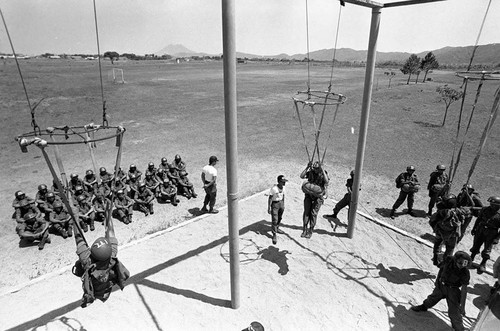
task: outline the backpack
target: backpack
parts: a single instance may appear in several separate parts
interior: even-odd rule
[[[440,231],[440,230],[446,233],[455,233],[460,236],[461,232],[461,228],[463,221],[461,215],[454,209],[448,209],[443,219],[442,214],[438,212],[431,216],[429,223],[435,232]]]

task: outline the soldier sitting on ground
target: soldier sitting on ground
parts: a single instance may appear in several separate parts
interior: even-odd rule
[[[140,172],[137,168],[135,164],[131,164],[129,167],[128,175],[129,181],[131,176],[131,175],[135,176],[136,180],[139,181],[141,180],[142,172]]]
[[[54,193],[48,190],[46,184],[42,184],[38,186],[38,191],[36,195],[35,199],[37,206],[41,212],[41,213],[45,214],[46,212],[45,205],[46,207],[47,197],[49,193]]]
[[[120,166],[117,173],[117,180],[125,184],[127,183],[127,175]],[[116,170],[116,165],[115,167],[115,172]]]
[[[154,198],[154,194],[147,188],[144,182],[143,182],[138,185],[138,189],[135,194],[134,199],[137,210],[144,212],[145,216],[147,216],[150,214],[154,214],[153,205]]]
[[[161,169],[158,169],[155,176],[157,180],[161,185],[165,179],[169,179],[168,178],[166,174],[168,171],[169,170],[164,171],[166,170],[159,168]]]
[[[177,189],[175,185],[167,179],[166,178],[160,188],[160,195],[158,198],[159,201],[166,202],[170,201],[172,205],[177,206],[179,202],[177,198]]]
[[[446,257],[452,256],[455,248],[460,241],[466,229],[464,226],[465,221],[471,216],[471,209],[468,207],[457,207],[457,198],[452,194],[447,194],[437,205],[438,211],[431,216],[429,223],[433,229],[436,237],[434,244],[432,261],[435,266],[439,266]],[[439,256],[440,249],[442,244],[445,244],[446,249],[442,257]]]
[[[110,200],[106,198],[99,194],[97,194],[93,202],[93,206],[95,213],[95,221],[103,223],[106,219],[107,211],[109,207],[110,201]]]
[[[56,201],[53,206],[53,210],[49,216],[49,220],[51,227],[64,238],[70,237],[73,235],[72,228],[71,216],[66,209],[66,208],[60,201]]]
[[[148,165],[147,170],[146,168],[144,175],[145,173],[145,176],[149,174],[154,177],[156,175],[157,169],[155,167],[153,162],[149,162]]]
[[[167,177],[173,184],[173,185],[177,186],[179,182],[180,176],[179,177],[179,172],[176,167],[172,164],[171,164],[168,172],[167,173]]]
[[[92,195],[97,189],[98,183],[97,178],[92,170],[90,170],[90,169],[86,171],[86,174],[84,178],[83,177],[83,182],[85,191]]]
[[[62,202],[58,195],[54,194],[53,192],[49,192],[46,197],[46,200],[43,205],[40,205],[40,209],[41,211],[44,215],[45,220],[48,221],[50,216],[50,213],[53,212],[53,206],[56,201]]]
[[[79,186],[83,188],[84,184],[83,182],[76,173],[72,173],[70,176],[70,180],[68,183],[68,185],[69,189],[73,192],[75,191],[77,186]]]
[[[56,180],[53,180],[52,186],[52,190],[58,197],[62,199],[61,194],[58,187],[56,183]],[[67,189],[65,185],[63,185],[62,181],[59,180],[59,182],[63,191],[62,194],[66,194],[67,193]]]
[[[87,192],[84,190],[83,186],[77,186],[75,187],[74,196],[75,203],[77,206],[77,201],[80,196],[84,198],[86,200],[91,201],[92,196]]]
[[[112,193],[111,186],[112,181],[107,184],[103,182],[102,181],[100,185],[99,183],[96,193],[95,192],[96,196],[99,195],[109,199],[110,198]]]
[[[116,195],[119,190],[121,190],[125,192],[127,191],[126,185],[122,181],[118,180],[114,180],[116,181],[112,181],[111,187],[111,191]]]
[[[31,198],[27,197],[23,191],[17,191],[15,194],[15,198],[13,201],[12,205],[15,210],[13,217],[19,225],[24,222],[24,215],[30,212],[34,213],[37,217],[42,214],[35,204],[35,200]]]
[[[125,193],[123,190],[119,190],[115,198],[114,202],[115,208],[114,212],[117,218],[124,223],[128,224],[132,222],[132,218],[133,212],[134,201],[125,195]]]
[[[94,231],[95,227],[94,225],[95,217],[95,213],[92,205],[90,200],[86,199],[84,195],[81,195],[76,198],[78,205],[78,216],[80,223],[80,225],[84,232],[87,232],[89,226],[91,231]]]
[[[180,155],[178,154],[176,155],[175,156],[174,161],[172,164],[179,172],[181,171],[185,171],[186,169],[186,165],[184,161],[182,160]]]
[[[170,164],[168,162],[166,157],[162,157],[161,162],[159,165],[158,170],[162,169],[165,173],[169,171],[170,168]]]
[[[133,199],[138,189],[139,182],[134,174],[129,177],[128,184],[128,193],[129,197]]]
[[[192,197],[196,199],[197,195],[194,190],[194,186],[189,180],[187,176],[189,174],[183,170],[179,172],[179,177],[178,190],[179,194],[183,195],[189,199]]]
[[[109,187],[111,187],[111,182],[114,178],[114,175],[108,172],[107,171],[105,167],[101,167],[99,171],[99,175],[101,180],[101,184],[104,184],[108,186]]]
[[[29,212],[23,216],[24,222],[18,226],[16,230],[21,240],[26,240],[30,242],[39,241],[38,246],[39,250],[43,249],[46,243],[51,243],[49,232],[48,234],[49,224],[44,221],[42,217],[37,217],[36,213]]]
[[[154,175],[151,173],[146,172],[145,179],[144,184],[145,182],[146,187],[153,192],[154,196],[157,197],[158,197],[160,189],[159,191],[159,188],[160,184]]]

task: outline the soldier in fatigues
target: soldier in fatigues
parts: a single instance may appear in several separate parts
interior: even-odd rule
[[[146,177],[148,174],[154,177],[155,175],[156,177],[157,167],[156,169],[153,162],[149,162],[148,165],[148,166],[144,173]]]
[[[29,212],[23,216],[24,222],[17,227],[17,232],[20,238],[20,239],[24,239],[32,242],[36,240],[39,240],[38,246],[39,250],[43,249],[46,243],[50,243],[51,242],[49,233],[48,232],[49,224],[44,221],[42,217],[37,217],[33,212]]]
[[[77,186],[79,186],[83,188],[84,184],[83,182],[76,173],[72,173],[70,176],[70,181],[68,182],[68,186],[71,191],[74,192],[75,192]]]
[[[408,213],[409,215],[415,217],[415,215],[413,212],[414,196],[416,192],[418,192],[420,186],[417,175],[415,173],[415,167],[411,165],[407,167],[406,172],[400,174],[396,179],[396,187],[401,189],[398,197],[391,209],[390,217],[393,219],[395,218],[395,212],[400,205],[407,199]]]
[[[153,203],[154,198],[154,194],[147,188],[144,182],[143,182],[138,185],[138,189],[135,193],[134,199],[136,208],[141,211],[147,216],[150,214],[154,214]]]
[[[107,211],[109,207],[110,201],[110,200],[106,198],[101,195],[97,195],[94,200],[93,202],[93,206],[95,213],[95,221],[103,223],[106,219],[107,215]]]
[[[421,312],[426,311],[434,306],[442,299],[446,299],[448,308],[448,313],[453,329],[462,331],[464,328],[462,314],[465,314],[465,304],[467,293],[467,286],[470,280],[470,274],[468,267],[471,263],[471,257],[466,253],[462,251],[457,251],[454,255],[445,259],[438,273],[435,284],[436,286],[434,290],[421,305],[411,307],[412,311]]]
[[[115,213],[118,219],[124,223],[128,224],[132,222],[132,220],[134,201],[126,196],[123,190],[119,190],[116,197],[114,201],[115,209]]]
[[[189,199],[192,197],[197,199],[197,195],[194,190],[194,186],[190,181],[187,176],[188,174],[183,170],[179,171],[179,175],[178,192],[182,195],[183,195]]]
[[[86,174],[84,178],[83,177],[83,182],[85,191],[92,195],[97,189],[98,183],[97,178],[92,170],[90,170],[90,169],[86,171]]]
[[[471,214],[471,208],[467,207],[457,207],[457,199],[453,194],[449,194],[443,198],[442,201],[437,204],[438,211],[432,215],[429,223],[433,229],[436,238],[434,244],[432,261],[434,265],[439,266],[443,259],[449,256],[452,256],[455,248],[459,242],[465,230],[464,224]],[[442,243],[447,247],[442,257],[439,254]]]
[[[344,207],[349,206],[351,199],[353,182],[354,178],[354,171],[353,169],[350,173],[350,178],[347,179],[346,184],[347,193],[344,196],[335,206],[333,212],[333,214],[325,216],[336,218],[338,214]]]
[[[167,179],[165,179],[161,187],[160,188],[160,195],[158,198],[159,200],[164,202],[171,201],[171,205],[177,206],[179,202],[177,198],[177,189],[175,185]]]
[[[432,210],[436,203],[438,198],[444,196],[447,192],[447,185],[449,185],[449,181],[448,176],[445,172],[446,168],[444,165],[438,165],[435,171],[431,173],[429,182],[427,187],[429,194],[430,200],[428,206],[428,217],[432,216]]]
[[[153,193],[155,197],[158,197],[160,192],[160,184],[157,180],[153,173],[146,173],[144,182],[147,188]]]
[[[180,155],[178,154],[176,155],[175,156],[174,161],[172,164],[179,172],[181,171],[185,171],[186,169],[186,165],[184,161],[182,160]]]
[[[99,171],[99,175],[101,180],[101,185],[104,184],[108,186],[109,187],[111,187],[111,182],[114,178],[114,175],[108,172],[107,171],[105,167],[101,167]]]
[[[496,196],[493,196],[488,199],[490,206],[482,208],[471,232],[474,237],[473,245],[470,250],[472,259],[478,254],[482,245],[484,244],[483,250],[481,253],[482,260],[477,270],[478,274],[484,273],[486,264],[490,256],[491,251],[494,245],[498,244],[500,237],[500,197]]]
[[[80,222],[80,226],[81,226],[84,232],[88,232],[88,226],[92,232],[95,228],[94,224],[95,218],[95,213],[90,199],[86,199],[84,195],[81,195],[76,198],[78,205],[78,217]]]
[[[131,164],[129,167],[128,176],[129,180],[132,175],[135,176],[136,180],[139,181],[141,180],[142,172],[140,172],[137,168],[135,164]]]
[[[54,229],[64,238],[71,237],[73,234],[72,229],[71,216],[60,201],[54,203],[53,207],[53,211],[49,217],[49,221],[53,229]]]
[[[24,223],[24,215],[31,212],[38,216],[42,214],[35,204],[35,200],[26,196],[24,192],[18,190],[15,194],[15,198],[13,201],[12,205],[15,210],[13,217],[17,223]]]
[[[321,191],[315,195],[305,191],[303,186],[303,191],[305,194],[304,201],[303,224],[303,231],[300,237],[311,238],[316,222],[319,211],[328,195],[328,187],[329,179],[327,174],[318,161],[314,162],[316,163],[309,162],[307,166],[300,175],[300,178],[307,179],[307,183],[317,186]]]

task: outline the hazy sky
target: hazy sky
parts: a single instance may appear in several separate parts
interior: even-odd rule
[[[101,54],[109,50],[139,54],[153,53],[170,44],[181,44],[193,51],[217,54],[222,53],[222,33],[221,0],[96,0]],[[17,53],[31,54],[54,53],[97,53],[93,0],[0,0],[0,5]],[[448,1],[394,8],[382,9],[378,51],[393,51],[420,52],[450,46],[466,46],[475,44],[484,14],[490,0],[448,0]],[[265,55],[306,53],[306,0],[236,0],[236,17],[237,51],[254,54]],[[310,51],[334,48],[336,26],[340,6],[338,0],[308,0]],[[367,49],[371,14],[371,9],[347,3],[342,10],[337,48]],[[500,0],[493,0],[478,44],[500,43]],[[0,52],[12,52],[2,23],[0,29]],[[392,2],[395,0],[380,0],[380,2]]]

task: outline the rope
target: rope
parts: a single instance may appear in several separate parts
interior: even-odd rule
[[[498,110],[500,105],[500,86],[495,93],[495,97],[489,118],[482,135],[479,148],[476,156],[474,159],[468,174],[467,183],[472,175],[475,169],[475,167],[478,161],[482,151],[486,143],[486,141],[490,133],[494,123],[498,114]]]
[[[42,99],[32,107],[30,101],[26,86],[24,80],[18,60],[17,55],[15,51],[5,19],[1,10],[0,8],[0,13],[9,41],[13,54],[20,77],[23,87],[27,101],[31,114],[31,125],[33,128],[35,134],[38,133],[36,132],[41,133],[41,131],[35,120],[35,111],[36,107],[40,104],[43,99]]]
[[[304,132],[299,110],[296,99],[294,99],[294,103],[297,114],[299,121],[299,123],[303,138],[304,142],[304,144],[308,158],[308,161],[311,161],[311,158],[308,150],[307,143]],[[302,106],[305,107],[305,104]]]
[[[321,163],[323,163],[329,144],[333,130],[333,126],[336,120],[337,115],[340,104],[337,104],[333,119],[330,128],[329,135],[327,140],[325,149],[323,155],[322,160],[321,158]]]
[[[456,150],[458,143],[460,130],[461,126],[462,116],[465,100],[466,94],[467,94],[468,80],[467,78],[464,78],[464,91],[463,91],[461,104],[457,126],[457,132],[456,134],[454,147],[450,164],[449,173],[449,182],[453,182],[455,172],[456,172],[455,168],[458,167],[459,161],[457,157],[457,161],[454,165],[454,162]]]
[[[479,32],[473,50],[470,61],[468,66],[467,71],[469,71],[472,65],[473,59],[475,55],[475,53],[478,47],[478,43],[481,35],[482,34],[482,30],[484,26],[485,21],[488,14],[489,10],[492,0],[490,0],[487,7],[485,14],[483,18]]]
[[[309,41],[309,32],[308,13],[308,1],[306,0],[305,5],[306,3],[306,30],[307,50],[307,64],[308,80],[307,84],[308,88],[308,94],[310,90],[310,60]]]
[[[333,78],[333,72],[335,63],[337,46],[338,37],[340,22],[343,4],[341,1],[340,6],[340,8],[337,23],[336,34],[332,62],[330,78],[328,89],[329,93],[331,90],[331,89]]]
[[[94,14],[96,32],[96,36],[98,53],[98,58],[99,70],[100,80],[101,96],[102,100],[103,116],[103,126],[107,126],[109,125],[107,120],[106,109],[106,102],[104,98],[103,80],[102,78],[101,57],[99,42],[98,26],[96,9],[96,5],[95,0],[93,0]]]

